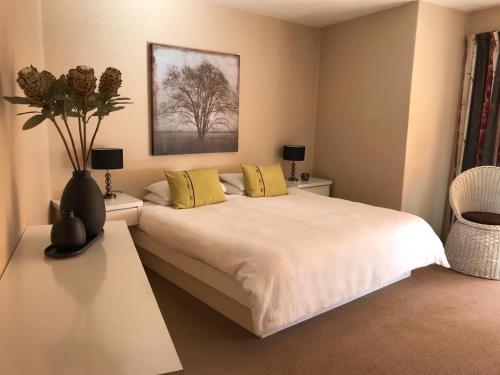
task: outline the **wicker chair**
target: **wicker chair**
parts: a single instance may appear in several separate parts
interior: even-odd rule
[[[491,279],[500,280],[500,225],[488,225],[472,222],[462,217],[462,213],[476,211],[500,214],[500,167],[485,166],[468,170],[458,176],[452,183],[450,189],[450,203],[457,220],[453,225],[447,239],[445,249],[451,268],[459,272],[479,277]]]

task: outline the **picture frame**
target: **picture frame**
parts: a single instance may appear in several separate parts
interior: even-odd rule
[[[239,125],[239,100],[240,56],[235,54],[216,52],[190,48],[151,43],[149,43],[149,77],[150,95],[151,151],[153,155],[191,154],[238,151]]]

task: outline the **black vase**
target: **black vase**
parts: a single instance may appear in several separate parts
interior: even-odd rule
[[[86,231],[83,223],[79,218],[75,217],[73,211],[61,211],[61,217],[53,224],[51,232],[51,239],[52,245],[61,250],[70,250],[77,249],[84,245],[86,241]]]
[[[74,171],[73,176],[68,182],[64,190],[61,198],[60,207],[61,212],[66,211],[73,211],[75,216],[83,222],[86,232],[87,241],[94,237],[102,230],[106,216],[104,199],[100,190],[96,182],[91,176],[89,171],[84,170],[82,171]]]

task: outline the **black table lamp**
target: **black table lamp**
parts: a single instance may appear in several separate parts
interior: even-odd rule
[[[116,197],[116,195],[112,193],[111,180],[111,175],[109,170],[114,169],[123,169],[123,150],[116,148],[96,148],[91,150],[91,165],[92,169],[99,169],[107,171],[105,175],[106,191],[104,195],[104,199],[112,199]]]
[[[298,181],[295,175],[295,161],[303,161],[305,154],[305,146],[299,145],[283,145],[283,159],[286,160],[292,161],[291,174],[290,178],[287,179],[290,181]]]

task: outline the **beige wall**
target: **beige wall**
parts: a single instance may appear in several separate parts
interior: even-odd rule
[[[47,223],[48,217],[49,182],[48,161],[48,142],[46,124],[42,124],[36,128],[26,132],[22,131],[23,118],[14,116],[16,112],[21,112],[24,107],[12,105],[1,99],[0,104],[0,168],[2,175],[0,182],[0,275],[27,223]],[[40,5],[38,0],[17,1],[13,0],[1,0],[0,6],[0,97],[22,94],[15,81],[19,69],[30,64],[43,67],[42,35]]]
[[[411,92],[410,110],[407,135],[402,210],[422,217],[428,221],[437,233],[441,233],[441,226],[448,193],[449,175],[457,121],[463,64],[465,19],[466,13],[441,6],[420,2],[419,7]]]
[[[323,30],[321,49],[316,137],[315,137],[314,174],[324,177],[333,178],[335,196],[343,198],[396,209],[400,209],[401,202],[410,91],[417,13],[417,3],[406,5],[331,26]]]
[[[124,147],[126,170],[113,172],[113,187],[139,195],[145,185],[163,177],[163,168],[177,169],[193,167],[218,166],[222,170],[239,170],[239,163],[272,163],[281,161],[281,145],[285,143],[306,144],[306,161],[299,164],[299,169],[311,170],[312,164],[317,78],[319,54],[320,30],[252,14],[230,8],[194,0],[169,0],[128,1],[110,0],[98,2],[69,0],[43,0],[44,43],[47,68],[57,74],[65,73],[69,68],[81,64],[93,66],[99,74],[109,65],[118,67],[122,72],[124,81],[121,93],[134,99],[134,104],[106,119],[96,142],[97,146]],[[147,42],[151,42],[240,54],[241,60],[240,91],[239,152],[199,155],[151,156],[148,114]],[[50,154],[53,198],[58,196],[70,175],[70,169],[55,131],[50,131]],[[101,182],[103,173],[95,171]]]
[[[466,13],[423,2],[415,2],[410,4],[325,28],[322,36],[321,49],[314,169],[315,174],[334,179],[335,196],[410,212],[422,217],[429,222],[436,232],[440,233],[447,196],[449,172],[455,131],[461,81]]]
[[[469,13],[467,16],[466,35],[479,33],[483,32],[496,31],[500,30],[500,6],[495,7],[479,11]]]

